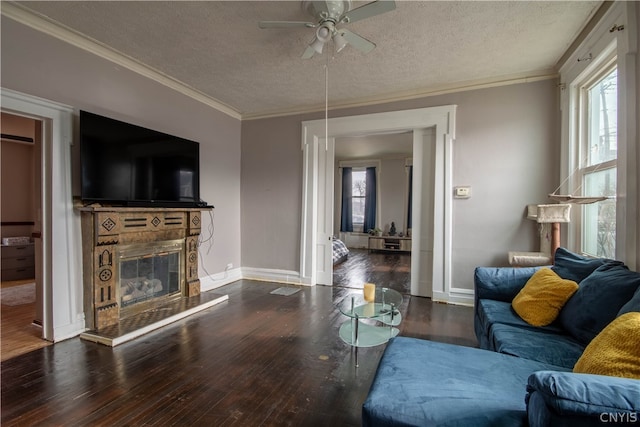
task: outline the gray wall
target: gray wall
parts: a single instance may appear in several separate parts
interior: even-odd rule
[[[405,204],[407,200],[406,196],[408,183],[407,174],[405,167],[405,158],[386,158],[381,161],[380,188],[380,222],[379,226],[386,234],[394,221],[397,233],[406,231],[406,218],[407,210]]]
[[[241,264],[240,243],[240,121],[155,82],[82,50],[17,23],[2,16],[2,60],[1,65],[2,87],[62,103],[77,109],[87,110],[200,142],[201,198],[215,206],[212,223],[208,215],[203,215],[203,237],[208,237],[213,229],[213,238],[204,244],[201,253],[200,276],[224,271],[226,263]]]
[[[302,170],[301,121],[318,117],[307,116],[292,116],[244,122],[242,126],[241,173],[242,235],[242,253],[243,267],[289,270],[299,272],[302,194]]]
[[[509,250],[532,251],[538,249],[539,240],[535,225],[524,217],[527,204],[548,202],[547,194],[553,191],[559,183],[559,114],[557,80],[543,81],[455,93],[388,104],[341,110],[329,115],[335,117],[454,104],[458,105],[456,131],[453,154],[453,185],[472,185],[472,198],[465,200],[453,200],[452,286],[471,289],[474,266],[507,265],[507,254]],[[301,143],[301,121],[322,118],[322,113],[269,119],[243,121],[242,126],[242,182],[241,186],[243,243],[242,248],[243,267],[261,267],[299,271],[300,217],[302,168]]]

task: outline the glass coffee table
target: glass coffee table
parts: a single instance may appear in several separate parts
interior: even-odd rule
[[[398,309],[402,303],[402,295],[397,291],[387,288],[376,288],[374,301],[370,302],[365,301],[362,293],[349,295],[338,305],[342,314],[350,318],[340,326],[339,335],[344,342],[355,348],[355,364],[358,368],[357,348],[362,347],[371,347],[386,343],[389,339],[398,335],[399,331],[396,327],[401,323],[402,317]]]

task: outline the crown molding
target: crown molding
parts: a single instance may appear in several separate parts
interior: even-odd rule
[[[15,21],[55,38],[107,60],[174,90],[236,119],[241,120],[242,116],[239,112],[228,105],[209,96],[161,72],[114,49],[47,18],[31,11],[18,4],[11,2],[1,1],[1,14]]]
[[[461,82],[451,85],[436,86],[420,90],[398,93],[392,95],[358,99],[342,103],[338,102],[329,105],[329,111],[383,104],[461,92],[475,90],[526,83],[559,78],[559,74],[554,70],[544,70],[539,72],[528,73],[508,76],[502,76],[498,78]],[[324,112],[325,108],[324,104],[318,104],[306,107],[291,109],[273,110],[268,112],[258,113],[246,113],[242,115],[242,120],[254,120],[296,115]]]

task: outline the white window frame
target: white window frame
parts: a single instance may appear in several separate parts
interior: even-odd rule
[[[584,187],[585,178],[592,173],[613,169],[617,170],[618,158],[594,164],[587,164],[591,142],[590,137],[590,112],[589,91],[605,77],[618,67],[616,54],[614,50],[609,52],[591,66],[586,68],[583,74],[572,85],[577,92],[577,97],[574,101],[576,105],[575,111],[576,117],[575,123],[578,128],[575,134],[578,138],[573,145],[576,151],[573,155],[576,159],[575,188],[580,188],[582,196],[600,196],[600,194],[586,194]],[[584,250],[585,237],[584,218],[588,207],[580,204],[574,211],[572,220],[576,223],[574,229],[576,248],[584,255],[597,256]],[[614,257],[615,253],[608,256]]]
[[[364,226],[364,221],[360,222],[356,222],[353,218],[353,202],[354,198],[364,199],[366,204],[366,189],[365,191],[365,195],[359,196],[354,195],[353,190],[353,172],[365,172],[365,187],[366,185],[366,167],[352,167],[352,193],[351,197],[352,209],[352,217],[353,231],[357,233],[365,233]]]
[[[577,159],[574,155],[577,128],[575,115],[577,92],[574,83],[584,78],[585,71],[594,64],[600,62],[612,53],[617,55],[618,71],[618,147],[616,217],[616,259],[623,261],[632,270],[640,267],[640,221],[637,213],[640,200],[637,189],[640,188],[640,173],[638,169],[640,163],[637,116],[638,83],[636,60],[637,56],[638,10],[639,5],[635,2],[614,2],[595,15],[598,20],[589,24],[575,42],[573,48],[558,62],[560,78],[561,139],[560,152],[560,179],[562,183],[558,191],[565,194],[576,188],[576,178],[574,172],[577,166]],[[578,251],[577,238],[576,215],[579,209],[572,209],[572,221],[566,227],[562,227],[562,245],[573,251]]]

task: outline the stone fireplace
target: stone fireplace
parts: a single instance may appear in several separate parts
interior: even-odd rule
[[[200,284],[198,276],[198,240],[201,224],[201,208],[140,208],[82,207],[81,211],[82,219],[85,315],[88,328],[97,331],[116,325],[123,320],[147,310],[151,310],[176,299],[193,297],[200,294]]]

